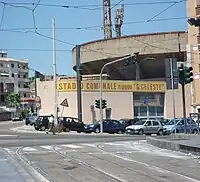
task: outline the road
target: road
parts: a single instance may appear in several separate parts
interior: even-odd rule
[[[0,143],[3,151],[8,160],[12,160],[12,163],[18,173],[20,173],[21,178],[19,182],[23,181],[40,182],[84,182],[88,181],[95,182],[130,182],[134,181],[147,182],[195,182],[200,181],[199,170],[200,172],[200,161],[198,157],[156,148],[147,144],[144,136],[140,136],[106,135],[88,135],[74,134],[56,135],[56,136],[39,133],[14,133],[8,130],[10,126],[5,126],[0,128],[11,135],[6,138],[7,139],[0,138]],[[18,135],[18,138],[11,136],[13,134]],[[0,161],[0,166],[4,161],[5,160]]]

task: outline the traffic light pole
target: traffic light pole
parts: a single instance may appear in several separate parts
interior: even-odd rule
[[[184,125],[184,133],[188,132],[186,130],[186,110],[185,97],[185,84],[181,84],[182,88],[182,97],[183,107],[183,111]]]
[[[100,77],[100,93],[99,91],[100,97],[100,129],[102,135],[103,133],[103,115],[102,100],[102,94],[103,96],[102,91],[102,76],[104,69],[108,66],[124,60],[130,58],[134,56],[134,54],[132,54],[132,55],[124,57],[125,58],[118,59],[107,63],[101,68]]]

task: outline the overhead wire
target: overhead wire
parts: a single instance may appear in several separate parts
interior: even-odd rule
[[[7,4],[3,4],[2,14],[1,15],[0,26],[0,30],[1,30],[3,22],[4,16],[6,5]]]
[[[155,15],[153,16],[149,19],[146,21],[148,22],[154,19],[162,14],[174,6],[185,1],[186,0],[180,0],[182,1],[172,3],[172,4],[167,7]]]
[[[160,49],[171,50],[173,49],[159,47],[154,45],[152,45],[146,42],[139,40],[135,37],[133,37],[135,41],[139,42],[148,46]],[[119,53],[118,55],[116,54],[110,53],[103,51],[90,49],[86,48],[81,48],[89,51],[97,52],[108,55],[117,56],[121,56]],[[35,31],[36,32],[28,31],[36,34],[39,36],[49,39],[53,39],[53,38],[46,35],[42,34],[37,31],[38,28],[36,27],[36,23],[34,27]],[[75,44],[61,40],[56,38],[55,40],[58,42],[69,45],[74,46],[75,46]],[[41,5],[40,2],[40,0],[39,0],[37,4],[37,6]],[[35,14],[33,14],[34,20],[35,18]],[[128,36],[124,34],[122,34],[125,36]],[[33,8],[34,12],[37,7],[34,10]],[[178,3],[177,1],[176,3]]]

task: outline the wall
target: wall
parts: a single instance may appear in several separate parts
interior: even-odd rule
[[[184,51],[186,50],[185,46],[187,43],[187,33],[185,32],[168,32],[164,33],[158,33],[138,35],[123,36],[121,37],[103,40],[99,40],[82,44],[80,49],[81,55],[81,63],[83,63],[100,60],[112,58],[120,57],[131,54],[131,53],[135,52],[139,52],[140,55],[151,54],[158,54],[170,52],[178,52],[178,33],[180,34],[180,38],[181,50]],[[72,66],[75,66],[76,62],[76,51],[75,47],[72,51]],[[153,46],[148,46],[148,45],[152,45]]]
[[[175,90],[174,89],[175,101],[175,112],[176,110],[175,116],[176,118],[183,117],[183,113],[182,96],[182,92],[181,85],[179,85],[179,89]],[[165,108],[164,117],[167,118],[173,118],[173,94],[172,90],[167,90],[165,94]],[[191,85],[189,84],[190,85],[186,85],[185,91],[186,103],[186,113],[188,117],[191,110]]]
[[[133,96],[132,92],[103,92],[103,98],[107,100],[108,106],[112,108],[112,119],[128,118],[132,118],[134,116],[133,109]],[[54,88],[53,85],[53,81],[41,81],[37,80],[37,84],[38,94],[41,98],[42,104],[41,110],[39,111],[40,115],[50,114],[54,114],[54,96],[53,92]],[[77,117],[77,92],[59,92],[58,97],[58,102],[60,111],[58,116],[72,116]],[[83,121],[87,123],[92,123],[92,118],[91,105],[95,105],[95,100],[99,98],[99,92],[82,92],[82,101]],[[167,90],[165,95],[164,116],[166,118],[172,118],[173,116],[172,98],[173,98],[171,90]],[[181,87],[178,88],[180,89],[175,91],[176,115],[176,117],[182,117],[182,102]],[[191,102],[190,98],[190,84],[186,88],[186,97],[187,113],[190,113],[190,106]],[[69,107],[64,107],[60,106],[61,102],[67,97]],[[95,109],[96,117],[98,121],[99,118],[99,110]]]
[[[112,118],[115,119],[119,119],[122,117],[129,118],[133,117],[133,114],[132,93],[124,92],[118,93],[120,92],[106,92],[108,93],[103,93],[103,97],[107,100],[107,106],[111,108],[112,108]],[[51,114],[55,113],[54,112],[54,105],[53,89],[54,91],[53,85],[53,81],[48,81],[42,82],[38,82],[37,86],[38,94],[41,98],[41,110],[39,111],[40,115]],[[77,96],[76,92],[59,92],[58,97],[59,111],[60,109],[59,116],[72,116],[77,117]],[[92,118],[91,105],[95,105],[95,100],[100,98],[99,97],[99,93],[97,92],[82,92],[82,103],[83,121],[86,123],[90,123],[92,122]],[[68,101],[69,107],[65,107],[61,106],[60,105],[66,97]],[[99,111],[95,107],[95,111],[97,120],[99,120]]]

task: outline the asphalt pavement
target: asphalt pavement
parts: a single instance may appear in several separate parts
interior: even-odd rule
[[[138,136],[118,135],[106,134],[102,135],[94,134],[78,134],[72,133],[52,135],[47,135],[43,132],[18,132],[10,128],[23,126],[23,123],[8,123],[6,124],[0,124],[0,165],[5,167],[6,172],[0,170],[0,178],[2,182],[67,182],[83,182],[87,181],[96,182],[130,182],[134,181],[147,182],[187,182],[195,182],[200,181],[199,170],[200,172],[200,161],[198,156],[189,155],[179,152],[175,152],[165,149],[161,149],[146,143],[146,136]]]

